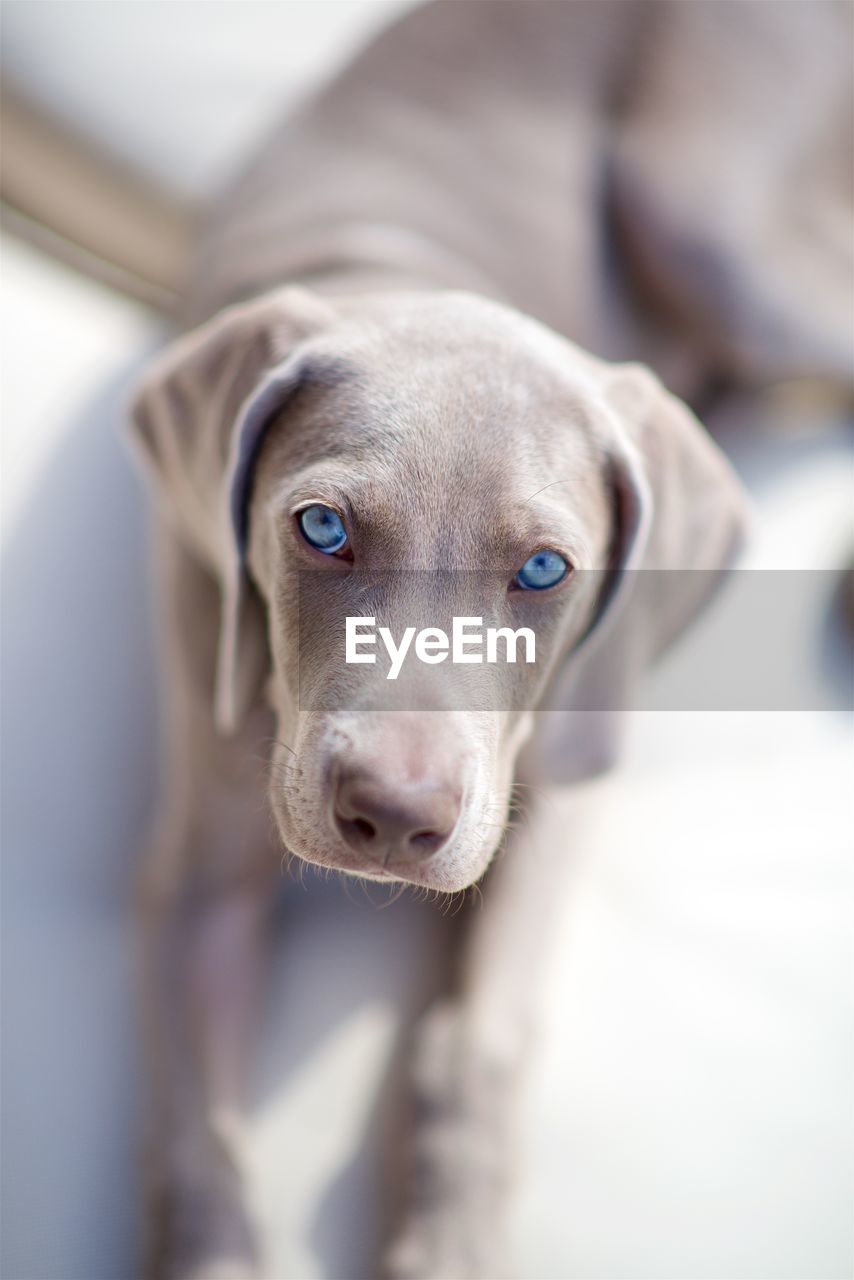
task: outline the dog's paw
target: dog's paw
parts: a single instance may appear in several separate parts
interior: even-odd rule
[[[424,1217],[412,1218],[386,1253],[383,1270],[384,1280],[507,1280],[509,1273],[504,1269],[503,1260],[497,1256],[490,1233],[472,1224],[463,1224],[451,1217],[439,1213]]]
[[[147,1264],[144,1273],[147,1280],[260,1280],[254,1227],[238,1193],[220,1186],[192,1190],[186,1187],[161,1191],[157,1198],[155,1211],[150,1219],[151,1227]]]
[[[254,1263],[245,1258],[220,1256],[211,1258],[198,1264],[180,1280],[261,1280],[262,1273]]]
[[[415,1123],[410,1154],[408,1213],[384,1261],[388,1280],[501,1280],[507,1273],[499,1226],[505,1215],[513,1147],[507,1129],[514,1079],[500,1055],[478,1044],[460,1007],[447,1002],[434,1008],[422,1023],[416,1038],[413,1066]]]
[[[181,1280],[260,1280],[260,1273],[255,1266],[240,1258],[228,1258],[220,1257],[211,1259],[199,1263],[181,1276]]]

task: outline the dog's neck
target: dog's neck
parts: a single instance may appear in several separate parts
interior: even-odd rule
[[[314,240],[307,238],[300,246],[302,282],[320,289],[328,280],[333,288],[360,289],[369,288],[466,288],[482,293],[495,294],[496,284],[464,258],[432,239],[402,227],[376,223],[359,223],[342,226],[331,236],[328,231]]]
[[[270,273],[270,263],[254,264],[244,256],[224,254],[220,245],[215,256],[205,254],[196,275],[197,286],[190,301],[191,322],[195,323],[228,304],[267,292],[276,284],[300,285],[327,296],[402,290],[462,289],[507,302],[499,286],[475,265],[431,238],[391,224],[359,222],[308,231],[289,240]],[[226,279],[222,275],[222,265],[236,262],[240,273]]]

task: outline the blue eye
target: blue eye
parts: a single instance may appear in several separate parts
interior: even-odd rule
[[[566,577],[570,567],[562,555],[551,549],[543,549],[538,551],[527,560],[514,579],[514,583],[523,589],[541,591],[554,587]]]
[[[341,550],[349,540],[341,518],[336,511],[322,504],[316,504],[302,510],[298,515],[299,526],[305,538],[311,545],[325,554],[331,555]]]

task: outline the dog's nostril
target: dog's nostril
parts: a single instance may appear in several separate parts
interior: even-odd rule
[[[376,842],[377,830],[373,823],[362,817],[346,817],[340,813],[336,813],[336,823],[341,833],[349,844],[356,849],[369,847]]]
[[[428,855],[438,850],[447,838],[447,834],[431,830],[416,831],[409,836],[407,843],[415,854]]]

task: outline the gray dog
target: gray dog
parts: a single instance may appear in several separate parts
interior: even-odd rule
[[[148,1147],[157,1274],[184,1279],[256,1275],[256,1254],[234,1159],[243,1068],[260,978],[262,925],[279,871],[281,846],[270,843],[269,803],[281,843],[294,857],[361,877],[457,892],[482,878],[501,839],[515,778],[567,782],[603,767],[610,757],[618,689],[689,622],[739,545],[743,514],[739,484],[703,427],[658,378],[695,401],[735,373],[757,382],[795,370],[800,357],[833,374],[844,360],[837,330],[762,292],[769,261],[738,243],[726,219],[763,160],[744,132],[781,70],[757,55],[776,6],[720,5],[501,2],[426,5],[390,30],[267,144],[214,214],[203,238],[190,300],[190,330],[150,369],[133,407],[134,435],[160,500],[158,573],[166,659],[169,779],[140,888],[148,1040],[156,1096]],[[511,852],[488,877],[456,1000],[430,1013],[416,1040],[415,1080],[427,1100],[415,1143],[411,1201],[386,1261],[392,1275],[450,1280],[500,1273],[496,1218],[504,1177],[506,1113],[524,1041],[527,946],[540,927],[524,866]],[[376,666],[346,665],[328,635],[345,616],[376,614],[395,636],[431,617],[416,584],[478,571],[479,614],[537,634],[536,663],[497,663],[478,671],[478,698],[459,696],[448,665],[421,663],[414,677],[378,687]],[[835,66],[835,39],[795,3],[773,49],[779,65],[811,39]],[[685,570],[665,604],[626,612],[640,570]],[[728,108],[709,117],[712,79],[726,66]],[[717,206],[690,146],[701,134]],[[385,584],[368,609],[370,574]]]

